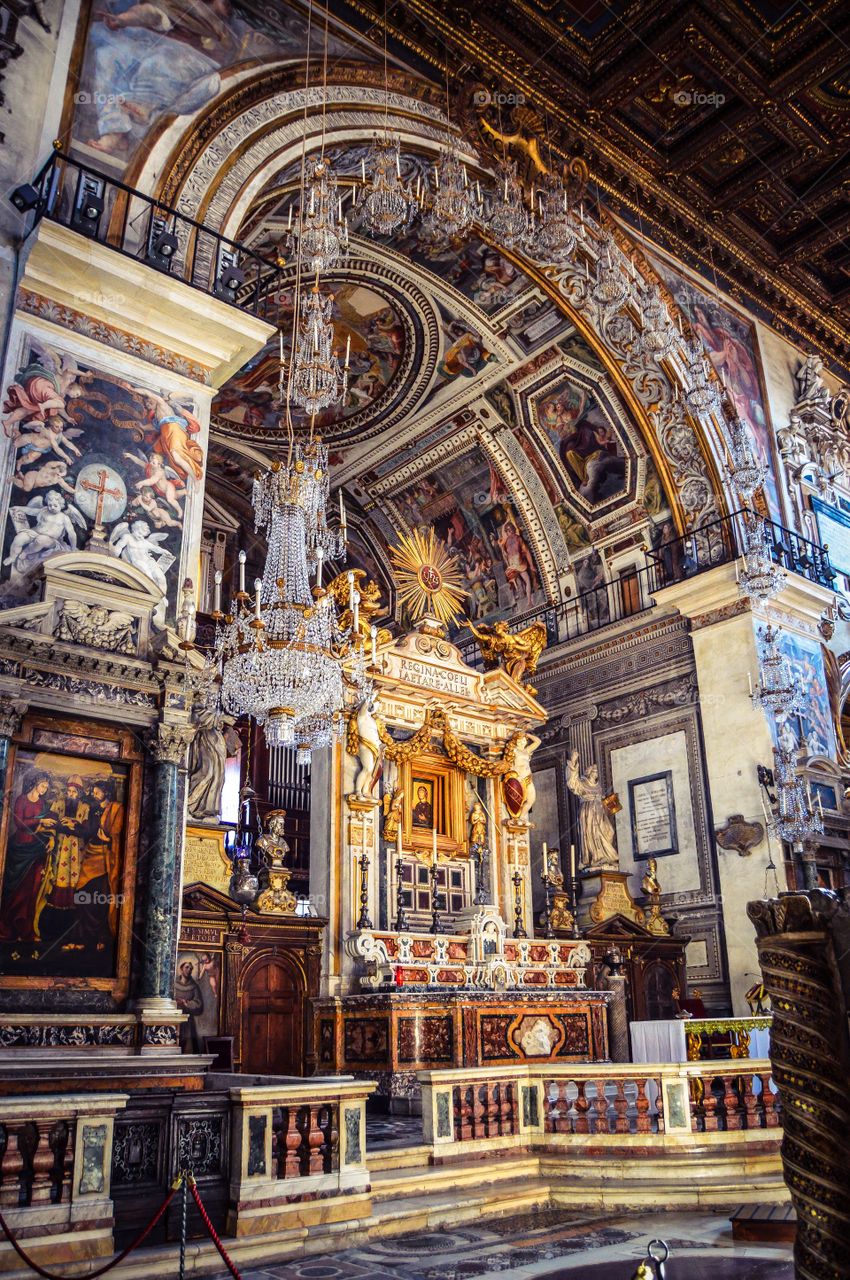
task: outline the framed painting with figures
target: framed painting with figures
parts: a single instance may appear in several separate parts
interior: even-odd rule
[[[443,759],[424,755],[412,761],[403,762],[401,768],[401,785],[405,795],[404,822],[404,847],[420,853],[423,858],[430,857],[436,832],[438,853],[444,857],[465,856],[466,836],[464,825],[463,795],[465,775]]]
[[[108,990],[119,999],[127,992],[141,781],[141,754],[134,734],[128,729],[93,722],[49,719],[35,715],[27,717],[10,753],[0,839],[0,986],[65,987]]]

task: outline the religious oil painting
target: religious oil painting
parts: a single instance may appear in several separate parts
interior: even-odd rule
[[[356,283],[332,284],[335,346],[342,352],[349,348],[350,371],[345,401],[316,415],[316,426],[324,430],[375,404],[392,384],[402,364],[406,346],[405,328],[397,309],[379,292]],[[213,415],[228,424],[255,430],[278,431],[282,413],[279,382],[280,356],[279,336],[275,334],[262,349],[219,393],[213,403]],[[283,298],[284,355],[287,366],[291,349],[291,294]],[[292,414],[297,423],[308,420],[296,407]]]
[[[442,354],[437,364],[437,377],[435,387],[461,379],[473,379],[489,365],[497,361],[499,357],[488,349],[486,341],[478,331],[470,328],[465,320],[450,317],[444,309],[440,307],[442,318],[443,344]]]
[[[715,299],[710,297],[662,261],[654,259],[653,264],[704,346],[713,367],[728,388],[736,410],[751,432],[757,447],[770,465],[764,489],[771,518],[781,522],[783,517],[779,501],[774,466],[772,433],[765,409],[766,398],[756,350],[756,341],[752,325]]]
[[[793,751],[803,748],[807,755],[835,758],[837,748],[826,675],[820,643],[811,638],[784,630],[779,632],[777,641],[779,649],[788,664],[793,687],[804,691],[803,705],[799,714],[781,718],[774,727],[774,735],[780,748]]]
[[[221,93],[228,74],[265,60],[301,57],[307,45],[306,19],[298,10],[266,6],[263,17],[248,17],[248,7],[235,0],[206,0],[201,5],[189,0],[106,0],[93,7],[78,91],[75,96],[76,115],[74,133],[77,144],[97,155],[101,164],[125,162],[152,125],[165,114],[187,117],[199,112]],[[328,53],[350,57],[357,52],[331,34]]]
[[[587,506],[595,507],[622,495],[627,491],[629,476],[629,460],[618,432],[592,392],[565,378],[533,403],[537,426],[546,433],[559,459],[570,490],[581,498]]]
[[[5,976],[32,976],[109,978],[116,973],[119,921],[125,902],[124,873],[129,793],[129,769],[121,763],[20,747],[15,753],[0,849],[0,969]]]
[[[3,395],[2,418],[12,489],[3,536],[0,607],[30,602],[36,595],[38,567],[53,555],[84,548],[93,536],[113,554],[143,572],[173,603],[178,583],[186,505],[202,482],[205,462],[198,408],[192,395],[148,389],[82,363],[36,336],[26,336],[19,366]],[[154,625],[165,625],[167,604],[164,598],[154,615]]]
[[[174,998],[181,1011],[188,1015],[187,1021],[181,1025],[181,1045],[184,1052],[204,1052],[204,1038],[218,1035],[222,976],[220,952],[204,950],[181,950],[177,957]]]
[[[430,239],[423,233],[422,225],[419,221],[409,232],[393,237],[389,243],[392,249],[433,272],[438,278],[458,291],[489,316],[511,303],[531,286],[531,281],[519,267],[501,254],[496,248],[485,244],[474,235],[466,236],[461,244]]]
[[[433,829],[435,825],[434,782],[430,779],[414,776],[412,780],[413,800],[411,815],[412,826],[419,828]]]
[[[467,598],[465,607],[469,616],[475,619],[527,610],[543,603],[544,596],[536,563],[517,504],[496,466],[477,445],[463,454],[441,464],[421,476],[393,498],[399,512],[407,527],[427,532],[432,526],[455,560]]]

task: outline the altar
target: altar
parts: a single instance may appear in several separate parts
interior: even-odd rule
[[[770,1015],[733,1018],[700,1018],[645,1021],[632,1021],[629,1026],[632,1050],[632,1061],[657,1063],[697,1061],[704,1057],[718,1057],[764,1059],[769,1058]]]
[[[530,762],[546,714],[515,663],[511,673],[498,663],[483,672],[467,666],[432,608],[413,631],[395,640],[385,634],[374,646],[370,671],[372,693],[351,714],[344,746],[314,757],[311,832],[311,892],[329,905],[321,997],[313,1002],[318,1068],[377,1079],[379,1097],[391,1111],[415,1110],[420,1102],[416,1071],[443,1066],[476,1068],[533,1061],[604,1061],[608,1059],[606,1008],[612,994],[585,986],[593,956],[581,937],[533,937],[530,842],[535,794]],[[421,575],[429,603],[440,594],[438,566],[426,564]]]

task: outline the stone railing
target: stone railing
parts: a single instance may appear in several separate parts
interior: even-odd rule
[[[345,1196],[345,1204],[333,1211],[334,1221],[362,1215],[370,1188],[366,1164],[365,1103],[375,1084],[345,1076],[252,1085],[241,1084],[244,1077],[213,1075],[210,1082],[216,1089],[236,1080],[240,1082],[230,1087],[231,1115],[230,1191],[226,1233],[239,1237],[282,1230],[304,1219],[306,1200],[319,1202],[324,1206],[316,1221],[328,1218],[328,1200]]]
[[[114,1119],[128,1101],[126,1093],[9,1096],[0,1101],[0,1209],[10,1228],[36,1262],[53,1264],[111,1255],[113,1251],[113,1210],[110,1181]],[[21,1262],[6,1240],[0,1241],[0,1273],[18,1270]]]
[[[492,1068],[471,1079],[469,1070],[418,1072],[422,1087],[424,1140],[436,1150],[455,1144],[482,1143],[501,1146],[539,1145],[554,1137],[593,1135],[615,1141],[624,1135],[720,1133],[747,1130],[771,1130],[781,1124],[778,1099],[772,1085],[770,1063],[764,1059],[680,1064],[582,1064]]]

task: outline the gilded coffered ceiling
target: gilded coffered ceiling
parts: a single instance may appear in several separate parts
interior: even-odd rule
[[[494,135],[506,136],[514,155],[532,168],[542,161],[581,157],[605,203],[623,219],[720,284],[788,336],[817,346],[828,358],[846,366],[850,357],[850,163],[850,8],[844,0],[786,5],[730,0],[701,4],[669,0],[629,3],[568,3],[564,0],[523,0],[495,5],[489,0],[402,0],[387,9],[390,47],[436,81],[449,75],[457,121],[485,150],[502,147]],[[383,26],[384,0],[336,0],[335,12],[366,32]]]

